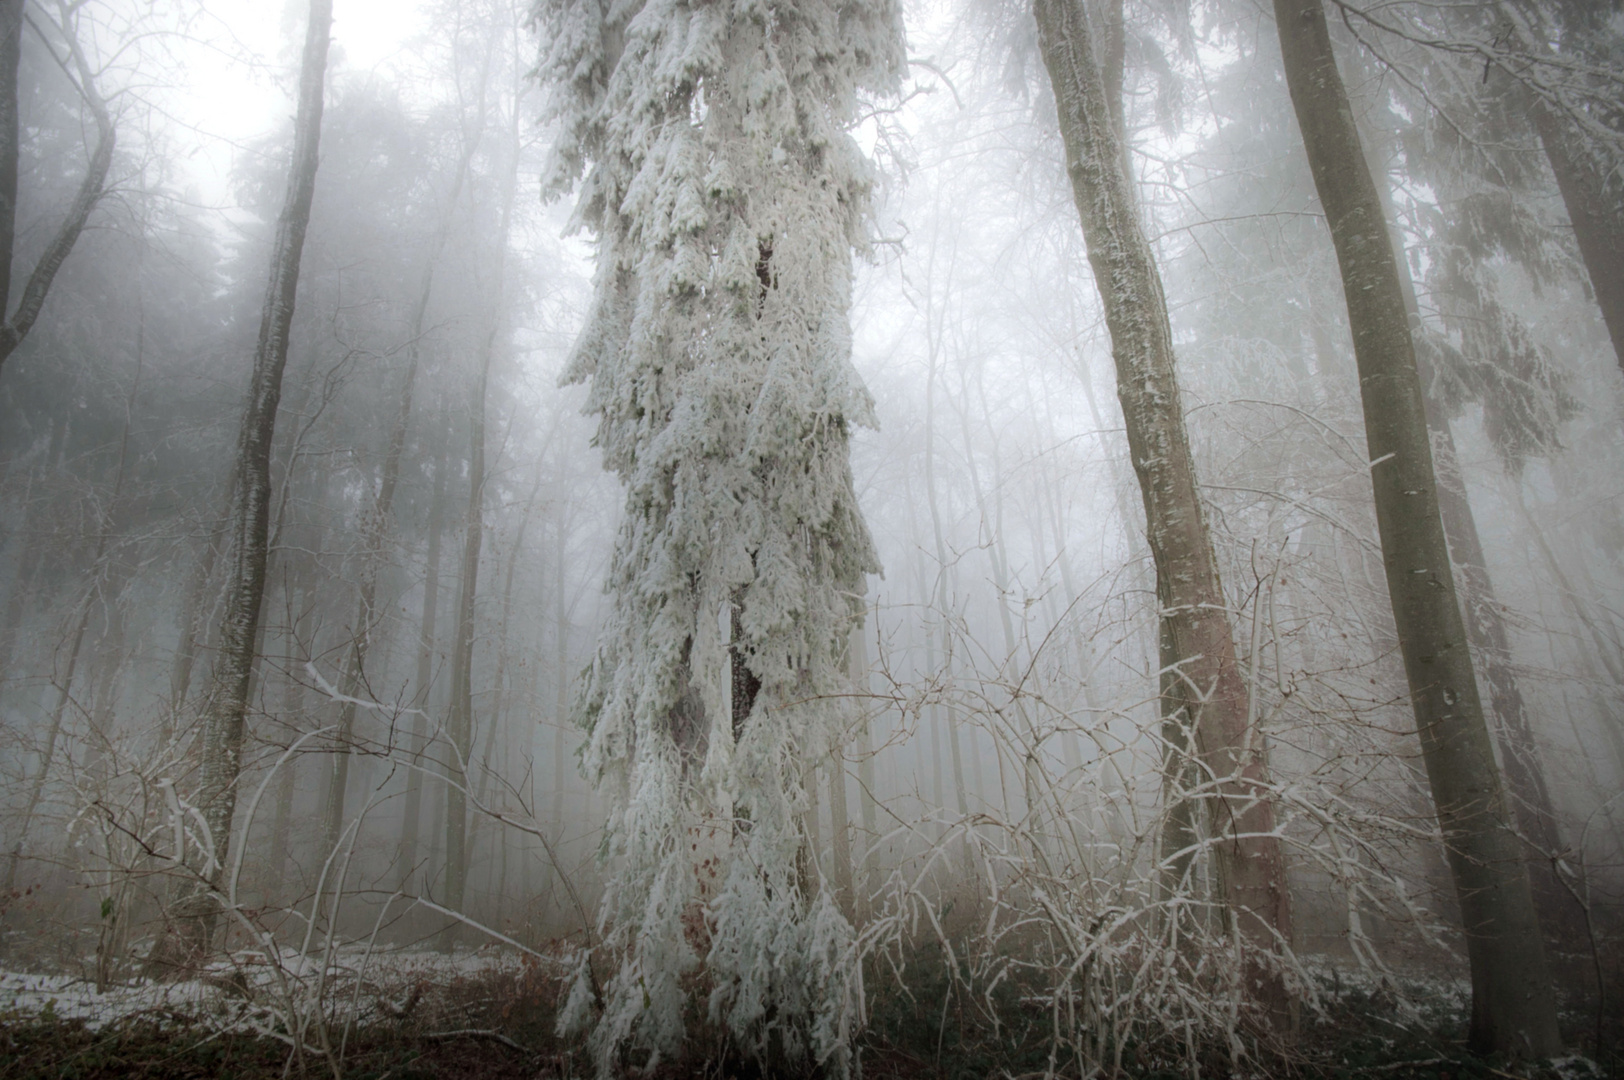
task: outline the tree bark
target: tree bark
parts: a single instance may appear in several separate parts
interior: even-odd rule
[[[177,907],[169,960],[186,965],[209,949],[219,906],[211,895],[227,862],[257,636],[267,571],[271,491],[270,462],[302,255],[315,187],[326,67],[332,18],[332,0],[311,0],[301,68],[293,155],[283,209],[277,225],[248,398],[235,455],[234,499],[230,526],[232,559],[210,700],[205,713],[200,785],[196,800],[214,841],[213,859],[192,867],[198,878]]]
[[[1512,829],[1479,696],[1446,544],[1421,387],[1400,281],[1378,191],[1364,158],[1353,116],[1337,69],[1321,0],[1274,0],[1287,80],[1318,193],[1328,219],[1339,261],[1361,385],[1376,512],[1389,591],[1424,758],[1461,908],[1473,981],[1472,1048],[1545,1058],[1561,1049],[1549,976],[1525,865]]]
[[[1547,105],[1539,104],[1534,109],[1535,127],[1561,193],[1590,282],[1620,367],[1624,370],[1624,218],[1618,179],[1602,175],[1574,144],[1573,135]]]
[[[1592,289],[1609,334],[1617,362],[1624,368],[1624,184],[1615,165],[1610,169],[1597,162],[1587,149],[1576,125],[1525,85],[1510,100],[1521,103],[1528,111],[1563,200]],[[1520,13],[1512,5],[1502,0],[1495,5],[1502,18],[1509,24],[1522,50],[1534,57],[1549,52],[1548,47],[1539,42]],[[1521,73],[1507,70],[1516,79]]]
[[[0,0],[0,313],[9,310],[14,249],[20,146],[19,69],[25,0]]]
[[[442,542],[445,518],[446,475],[449,463],[448,407],[443,400],[435,430],[441,433],[432,489],[429,518],[429,535],[425,563],[424,594],[419,627],[419,646],[412,704],[414,711],[410,745],[411,765],[407,773],[400,852],[400,889],[410,892],[417,865],[423,802],[425,755],[428,739],[427,717],[430,710]]]
[[[0,329],[0,366],[14,351],[36,323],[55,276],[80,236],[89,217],[102,196],[115,145],[115,131],[110,114],[94,83],[94,74],[78,42],[71,9],[59,1],[59,24],[79,79],[77,87],[95,121],[98,139],[90,155],[87,171],[63,219],[25,284],[16,309]],[[10,31],[11,3],[16,3],[17,34],[21,34],[21,0],[5,0],[5,8],[0,10],[0,32],[7,36],[0,44],[0,79],[9,66],[11,79],[0,91],[9,101],[0,104],[0,128],[11,125],[0,137],[10,143],[0,142],[0,188],[9,183],[9,204],[0,209],[0,215],[11,219],[0,224],[0,239],[14,239],[16,171],[18,148],[16,133],[16,68],[8,56],[17,43]],[[12,245],[8,243],[0,259],[6,264],[5,283],[9,295],[11,273]],[[0,189],[0,203],[6,203],[7,192]]]
[[[469,473],[469,497],[464,524],[464,540],[454,648],[448,732],[452,752],[449,765],[452,774],[446,788],[446,907],[460,911],[464,901],[468,865],[467,790],[473,731],[472,666],[475,637],[475,602],[483,533],[483,503],[485,475],[486,402],[491,363],[503,321],[506,258],[516,192],[520,148],[517,125],[520,106],[517,92],[512,105],[514,126],[509,143],[510,160],[504,181],[500,226],[496,237],[495,272],[487,288],[491,302],[488,321],[479,349],[471,405]],[[448,949],[458,937],[459,922],[442,935],[441,946]]]
[[[343,679],[337,742],[330,773],[325,820],[325,834],[329,851],[337,844],[343,825],[358,696],[363,688],[366,660],[377,620],[376,599],[378,577],[385,563],[395,495],[411,417],[426,313],[433,291],[436,268],[450,233],[454,212],[472,160],[483,134],[484,115],[472,136],[465,135],[447,206],[431,242],[408,331],[407,359],[395,420],[391,430],[378,491],[363,524],[361,576],[356,623],[352,630],[352,645]],[[483,101],[490,60],[488,54],[479,87],[479,99]]]
[[[1157,592],[1182,683],[1196,707],[1192,722],[1200,760],[1215,779],[1215,851],[1228,909],[1247,950],[1246,984],[1273,1024],[1288,1026],[1292,1007],[1276,957],[1291,940],[1291,905],[1260,734],[1248,728],[1248,690],[1239,668],[1226,602],[1199,495],[1175,377],[1172,338],[1160,277],[1138,219],[1119,126],[1113,117],[1087,13],[1081,0],[1034,0],[1040,47],[1053,85],[1074,195],[1111,337],[1130,452],[1145,506],[1148,539],[1157,571]]]

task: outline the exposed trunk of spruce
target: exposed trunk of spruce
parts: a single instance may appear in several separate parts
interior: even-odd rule
[[[1557,815],[1540,760],[1527,706],[1514,672],[1510,640],[1485,557],[1447,413],[1432,391],[1437,386],[1407,259],[1395,257],[1395,266],[1416,353],[1416,364],[1434,459],[1440,515],[1460,594],[1467,639],[1487,683],[1490,708],[1515,820],[1531,848],[1526,854],[1536,905],[1544,930],[1564,950],[1581,947],[1583,910],[1557,877],[1552,860],[1563,848]],[[1402,240],[1397,234],[1390,186],[1383,182],[1376,185],[1396,256],[1402,256]]]
[[[448,721],[450,779],[446,786],[445,855],[446,907],[461,911],[465,894],[468,864],[467,789],[473,730],[472,674],[475,626],[475,602],[483,532],[483,502],[485,478],[486,400],[491,363],[503,322],[504,287],[507,252],[517,186],[520,146],[517,129],[521,95],[515,93],[508,144],[509,160],[504,178],[500,226],[495,241],[493,278],[483,286],[490,301],[486,329],[478,352],[470,415],[469,498],[464,523],[464,540],[452,665],[451,700]],[[457,940],[459,924],[453,924],[442,937],[442,948],[449,948]]]
[[[16,350],[37,320],[56,274],[81,235],[89,216],[102,197],[115,146],[115,131],[110,114],[95,85],[95,75],[77,40],[74,10],[58,0],[59,27],[67,45],[77,78],[77,87],[94,120],[97,133],[85,175],[65,215],[25,283],[15,310],[0,328],[0,366]],[[0,15],[0,79],[10,74],[0,91],[0,180],[0,239],[7,242],[0,259],[5,265],[5,292],[9,298],[15,226],[16,171],[18,162],[16,53],[23,9],[22,0],[4,0]]]
[[[132,406],[139,386],[144,357],[144,320],[138,328],[136,373],[127,404],[112,488],[96,526],[96,542],[91,562],[92,581],[87,587],[74,618],[65,667],[57,679],[58,696],[47,727],[46,738],[18,827],[18,834],[8,862],[3,889],[8,891],[13,888],[27,835],[44,794],[67,710],[72,700],[72,688],[83,644],[97,597],[103,595],[111,598],[108,614],[109,623],[118,618],[122,638],[122,616],[114,610],[128,567],[110,571],[107,565],[108,550],[114,530],[113,513],[121,497],[128,466]]]
[[[1377,518],[1393,612],[1429,778],[1462,913],[1473,982],[1472,1046],[1477,1050],[1546,1058],[1561,1048],[1540,932],[1522,854],[1511,825],[1481,706],[1440,516],[1436,480],[1409,322],[1379,194],[1366,164],[1346,94],[1337,70],[1321,0],[1274,0],[1289,90],[1337,252],[1359,371]]]
[[[832,862],[830,874],[837,904],[848,921],[855,922],[856,917],[853,890],[853,866],[850,839],[850,824],[846,785],[847,779],[843,746],[836,746],[828,761],[830,788],[831,846]]]
[[[865,621],[859,617],[851,630],[849,652],[849,673],[858,696],[856,712],[858,723],[856,739],[857,748],[860,816],[863,832],[863,851],[861,861],[861,876],[856,885],[863,891],[855,906],[859,917],[867,917],[869,905],[879,886],[879,841],[875,792],[877,783],[868,696],[870,689],[870,661],[866,643]]]
[[[564,794],[567,778],[568,742],[570,725],[568,721],[572,679],[569,667],[569,646],[571,635],[571,606],[567,595],[564,569],[568,552],[567,512],[561,507],[555,519],[556,523],[553,572],[554,608],[554,696],[552,788],[547,826],[551,829],[554,839],[548,850],[549,860],[544,878],[548,891],[558,893],[556,904],[562,911],[564,903],[558,879],[562,869],[554,859],[564,836]]]
[[[1556,179],[1595,296],[1605,322],[1618,363],[1624,369],[1624,184],[1615,173],[1605,175],[1576,143],[1576,134],[1546,106],[1541,104],[1534,107],[1534,121],[1543,148]]]
[[[284,879],[289,854],[299,758],[294,756],[284,763],[276,780],[275,796],[266,879],[267,900],[285,899],[291,894],[285,891],[278,895],[277,887]],[[295,620],[288,629],[287,644],[288,672],[284,675],[283,698],[280,721],[287,739],[291,743],[303,725],[306,690],[302,677],[303,665],[309,660],[302,650],[297,627],[297,614],[300,609],[300,599],[289,589],[288,603]]]
[[[412,413],[427,308],[432,297],[436,269],[449,236],[460,194],[483,131],[483,113],[472,136],[465,135],[446,208],[431,241],[408,330],[407,359],[396,414],[389,438],[378,491],[362,526],[362,567],[356,623],[352,630],[352,644],[343,678],[336,750],[332,757],[325,817],[325,836],[330,851],[344,829],[345,806],[358,697],[363,688],[366,660],[379,615],[376,609],[377,579],[387,560],[394,499]],[[483,102],[490,58],[488,53],[479,86],[478,97]]]
[[[429,532],[425,563],[424,593],[419,626],[419,644],[412,702],[413,714],[409,748],[411,766],[407,770],[400,852],[400,888],[406,892],[414,892],[418,858],[427,749],[431,700],[442,543],[445,520],[448,460],[450,436],[448,406],[443,398],[435,430],[440,433],[429,512]]]
[[[478,800],[486,805],[494,774],[490,766],[494,751],[499,750],[505,761],[512,749],[509,742],[511,704],[516,696],[511,685],[513,660],[510,633],[512,624],[513,596],[517,565],[524,550],[524,539],[535,510],[544,473],[538,463],[532,487],[523,503],[524,509],[506,559],[498,632],[495,640],[497,659],[492,685],[494,699],[489,710],[492,721],[487,727],[478,782]],[[506,831],[498,827],[492,838],[493,853],[500,863],[497,886],[490,894],[499,908],[503,901],[509,845]],[[477,850],[485,821],[477,816],[470,824],[468,846],[470,851]]]
[[[165,723],[172,727],[183,711],[193,680],[198,652],[208,631],[210,589],[219,553],[225,543],[228,518],[223,517],[214,524],[190,574],[182,606],[178,642],[171,664],[171,696]],[[224,502],[228,508],[234,501],[234,488],[228,488]],[[230,482],[235,483],[235,469]]]
[[[1524,85],[1508,99],[1519,104],[1530,116],[1557,184],[1619,365],[1624,369],[1624,182],[1615,166],[1604,165],[1589,151],[1575,123]],[[1532,56],[1545,56],[1551,51],[1536,36],[1515,6],[1502,0],[1495,6],[1523,51]],[[1520,78],[1521,72],[1509,71],[1512,78]]]
[[[0,314],[9,309],[14,251],[20,147],[19,69],[25,0],[0,0]]]
[[[192,963],[209,949],[219,907],[212,894],[227,863],[251,681],[267,570],[271,490],[271,453],[298,282],[300,261],[315,187],[326,66],[332,16],[332,0],[311,0],[302,60],[292,160],[286,194],[272,249],[268,284],[235,460],[230,536],[232,558],[211,693],[205,713],[199,789],[194,799],[214,840],[214,852],[193,856],[188,865],[197,878],[176,907],[168,941],[156,949],[170,965]]]
[[[467,866],[467,790],[473,730],[472,669],[474,645],[476,594],[483,533],[482,507],[485,465],[485,412],[487,381],[496,328],[493,323],[484,338],[478,355],[470,413],[469,495],[464,516],[463,543],[455,621],[447,731],[448,738],[445,834],[445,905],[459,911],[464,901]],[[455,923],[442,936],[441,947],[449,949],[459,937]]]
[[[1034,0],[1040,46],[1054,89],[1074,194],[1112,341],[1127,435],[1145,509],[1149,544],[1157,572],[1157,592],[1178,664],[1177,675],[1191,697],[1204,699],[1192,722],[1200,760],[1215,779],[1215,854],[1232,922],[1246,944],[1246,984],[1274,1023],[1289,1024],[1291,1004],[1275,956],[1291,939],[1291,911],[1284,859],[1277,837],[1261,734],[1248,728],[1248,690],[1239,668],[1225,598],[1198,491],[1175,376],[1171,334],[1160,278],[1138,219],[1118,126],[1107,95],[1086,10],[1080,0]]]
[[[940,316],[927,306],[927,319],[933,330],[927,374],[925,422],[925,469],[926,501],[930,515],[936,570],[934,580],[932,619],[926,631],[941,648],[942,671],[938,672],[933,648],[927,644],[927,662],[930,678],[952,679],[952,650],[948,635],[949,605],[948,575],[950,566],[937,491],[935,463],[935,402],[940,348]],[[952,771],[955,809],[961,821],[969,817],[958,719],[952,708],[943,709],[933,702],[931,709],[933,721],[939,725],[945,720]],[[945,810],[942,793],[937,790],[938,806]]]

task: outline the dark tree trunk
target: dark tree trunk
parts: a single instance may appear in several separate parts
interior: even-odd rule
[[[25,283],[17,307],[0,329],[0,366],[13,353],[35,324],[58,270],[72,250],[103,193],[114,150],[115,131],[110,114],[95,85],[94,74],[78,42],[74,24],[75,16],[65,4],[59,4],[61,32],[66,40],[78,79],[78,88],[96,123],[97,137],[85,175],[68,210]],[[10,79],[0,91],[0,97],[8,98],[0,107],[0,188],[9,187],[9,204],[0,208],[0,240],[14,240],[17,161],[18,157],[15,49],[18,43],[9,25],[14,17],[20,34],[21,0],[0,0],[0,33],[7,35],[0,43],[0,79],[9,67]],[[5,287],[9,297],[12,255],[10,242],[0,256],[5,265]],[[7,203],[6,191],[0,190],[0,203]]]
[[[1509,817],[1478,692],[1443,529],[1423,399],[1403,294],[1378,191],[1363,156],[1350,105],[1338,73],[1321,0],[1275,0],[1275,12],[1290,94],[1338,255],[1361,385],[1377,520],[1396,626],[1429,779],[1463,916],[1473,983],[1472,1046],[1478,1050],[1545,1058],[1560,1050],[1554,1003],[1526,868]]]
[[[472,674],[475,639],[475,605],[483,532],[483,504],[485,475],[486,402],[491,364],[504,318],[504,287],[508,244],[516,195],[520,148],[518,122],[520,95],[515,94],[506,175],[503,181],[500,227],[495,238],[494,273],[485,288],[490,301],[485,332],[478,353],[471,405],[469,473],[470,490],[464,525],[464,538],[454,646],[448,731],[451,747],[449,765],[452,774],[446,786],[446,907],[460,911],[464,902],[468,865],[467,801],[473,730]],[[448,948],[456,937],[456,923],[441,941]]]
[[[9,310],[10,302],[12,267],[14,253],[20,147],[18,81],[25,0],[0,0],[0,315]]]
[[[1180,681],[1205,701],[1191,721],[1200,758],[1217,780],[1215,820],[1226,823],[1214,848],[1227,905],[1246,944],[1248,985],[1275,1025],[1288,1025],[1291,1006],[1279,966],[1272,962],[1281,942],[1291,942],[1291,910],[1283,854],[1277,837],[1261,736],[1249,724],[1247,686],[1240,672],[1224,594],[1199,495],[1175,376],[1172,337],[1159,274],[1139,223],[1119,127],[1096,53],[1096,41],[1082,0],[1034,0],[1040,47],[1054,89],[1073,190],[1112,342],[1129,445],[1145,508],[1149,543],[1157,571],[1157,590]]]
[[[293,155],[283,209],[278,221],[248,397],[235,458],[234,498],[230,524],[232,559],[211,693],[205,716],[199,790],[195,798],[214,840],[212,870],[194,864],[199,879],[179,903],[166,962],[187,964],[209,949],[218,907],[212,894],[227,864],[257,636],[267,573],[271,487],[271,452],[299,276],[300,263],[315,188],[326,67],[332,18],[332,0],[311,0],[301,71]]]
[[[1556,180],[1596,299],[1606,325],[1618,363],[1624,369],[1624,186],[1615,175],[1606,177],[1575,143],[1574,133],[1542,103],[1534,109],[1535,126]]]
[[[410,743],[411,765],[407,772],[400,856],[400,888],[410,892],[418,860],[428,733],[427,717],[430,711],[442,544],[445,520],[449,440],[447,406],[443,400],[435,429],[441,434],[430,501],[429,534],[425,564],[424,594],[419,627],[419,647],[412,702],[414,710]]]
[[[478,131],[465,141],[456,166],[447,206],[432,240],[408,331],[407,358],[395,421],[391,430],[378,491],[363,524],[360,594],[350,653],[342,682],[338,743],[330,772],[324,833],[330,850],[338,842],[343,826],[358,697],[363,688],[366,661],[377,619],[376,602],[378,576],[387,559],[387,545],[400,469],[411,420],[426,312],[432,296],[436,267],[449,236],[455,209],[480,137]],[[479,97],[485,96],[482,82]]]

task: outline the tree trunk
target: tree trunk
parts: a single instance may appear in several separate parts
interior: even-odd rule
[[[338,743],[332,761],[325,819],[325,834],[329,851],[336,845],[344,826],[345,805],[358,696],[363,688],[365,664],[378,614],[376,610],[377,579],[387,559],[387,547],[395,495],[412,412],[427,308],[432,296],[436,268],[449,235],[457,202],[483,131],[483,113],[474,134],[464,138],[447,205],[432,240],[412,314],[407,341],[407,360],[395,419],[390,435],[378,491],[363,524],[361,581],[356,623],[352,630],[352,645],[342,683]],[[490,58],[488,53],[477,93],[483,102]]]
[[[1545,1058],[1561,1050],[1554,1001],[1525,865],[1510,821],[1482,710],[1445,540],[1423,400],[1403,295],[1378,191],[1364,159],[1353,116],[1337,69],[1321,0],[1275,0],[1275,11],[1289,88],[1318,192],[1326,213],[1339,261],[1361,383],[1377,520],[1397,631],[1428,773],[1465,927],[1473,985],[1472,1048]]]
[[[271,486],[271,453],[305,237],[315,187],[326,66],[332,17],[332,0],[311,0],[301,70],[293,157],[283,209],[278,221],[249,392],[235,458],[234,499],[230,525],[232,558],[211,695],[204,720],[200,787],[196,797],[215,846],[193,870],[199,876],[177,909],[178,919],[165,961],[190,964],[210,947],[218,906],[211,894],[227,861],[258,628],[267,572]]]
[[[864,837],[859,886],[863,892],[860,901],[856,906],[859,916],[866,916],[879,884],[879,841],[875,792],[877,780],[874,760],[875,756],[867,696],[870,691],[870,662],[866,644],[865,619],[859,618],[854,624],[850,635],[849,670],[858,697],[857,710],[858,719],[857,742],[860,815]]]
[[[1537,104],[1533,111],[1536,130],[1555,178],[1575,234],[1575,238],[1620,367],[1624,370],[1624,206],[1618,175],[1605,176],[1575,143],[1575,136],[1547,105]]]
[[[1436,472],[1439,509],[1448,549],[1457,575],[1467,639],[1487,683],[1490,709],[1515,818],[1531,848],[1527,855],[1532,888],[1543,927],[1561,945],[1579,942],[1583,912],[1557,877],[1551,859],[1563,847],[1556,813],[1540,761],[1526,703],[1513,670],[1510,639],[1489,572],[1446,409],[1431,391],[1437,386],[1412,278],[1397,226],[1390,185],[1383,180],[1376,185],[1394,249],[1396,270],[1410,328]]]
[[[1508,99],[1527,110],[1558,186],[1595,297],[1602,314],[1618,363],[1624,369],[1624,184],[1615,165],[1610,168],[1594,159],[1572,121],[1524,85]],[[1495,7],[1525,53],[1538,57],[1550,53],[1513,4],[1500,0]],[[1510,77],[1521,78],[1522,73],[1508,68]]]
[[[449,464],[448,406],[443,399],[435,429],[441,433],[430,502],[429,535],[425,563],[424,592],[420,623],[419,648],[412,701],[413,715],[410,747],[411,765],[407,772],[400,854],[400,888],[410,893],[417,864],[423,801],[425,757],[428,740],[428,715],[431,710],[431,696],[442,543],[445,519],[446,476]]]
[[[19,71],[25,0],[0,0],[0,314],[9,309],[14,252],[20,147]]]
[[[1172,340],[1160,278],[1139,222],[1118,128],[1098,62],[1088,16],[1081,0],[1034,0],[1040,46],[1054,88],[1074,194],[1111,337],[1130,452],[1144,502],[1149,543],[1157,571],[1157,593],[1185,689],[1203,701],[1192,720],[1199,756],[1216,780],[1218,807],[1211,816],[1224,824],[1214,849],[1231,918],[1247,947],[1246,983],[1275,1025],[1289,1024],[1290,1002],[1275,956],[1291,941],[1291,909],[1283,855],[1277,837],[1260,734],[1248,728],[1248,689],[1239,669],[1225,597],[1199,496],[1174,371]]]
[[[59,26],[78,76],[77,88],[92,114],[97,128],[97,141],[91,153],[85,175],[66,214],[25,283],[16,309],[0,330],[0,366],[12,354],[36,322],[58,270],[71,251],[103,193],[114,150],[115,132],[110,114],[95,85],[94,73],[77,40],[73,9],[59,0]],[[0,12],[0,33],[7,36],[0,43],[0,79],[8,69],[11,77],[0,92],[7,100],[0,104],[0,126],[11,125],[0,137],[10,142],[0,144],[0,187],[9,185],[9,192],[0,189],[1,215],[10,220],[0,225],[0,239],[11,240],[15,234],[15,195],[18,152],[16,67],[12,51],[18,44],[10,32],[13,19],[21,20],[21,0],[5,0]],[[6,264],[5,285],[9,296],[12,253],[9,242],[0,258]]]
[[[517,126],[520,105],[517,93],[512,105],[514,126],[509,143],[510,161],[504,183],[500,226],[496,238],[494,279],[485,286],[491,301],[488,322],[479,350],[471,406],[469,474],[469,497],[464,525],[464,541],[454,647],[448,733],[451,743],[450,780],[446,788],[446,860],[445,887],[446,907],[460,911],[464,901],[468,861],[467,789],[473,730],[472,675],[475,625],[475,602],[483,532],[483,502],[485,478],[486,400],[490,369],[498,334],[502,330],[506,257],[516,191],[520,148]],[[457,923],[442,938],[442,947],[448,948],[457,940]]]

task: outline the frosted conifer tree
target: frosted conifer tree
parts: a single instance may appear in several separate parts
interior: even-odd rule
[[[652,1063],[682,1044],[690,972],[705,966],[709,1016],[756,1056],[812,1057],[843,1073],[857,977],[852,929],[814,880],[803,845],[804,772],[844,726],[842,654],[867,573],[878,567],[853,491],[847,444],[851,425],[872,423],[870,399],[850,363],[850,255],[864,246],[873,170],[849,133],[864,93],[894,93],[905,62],[898,0],[539,0],[535,16],[550,49],[541,70],[554,86],[552,112],[561,129],[549,191],[578,190],[578,219],[599,238],[595,299],[565,378],[590,383],[589,409],[601,417],[596,443],[626,486],[626,506],[609,577],[616,604],[578,702],[587,773],[613,795],[605,851],[614,868],[601,915],[611,965],[591,1039],[603,1073],[626,1051]],[[588,1022],[594,997],[584,971],[563,1022]]]

